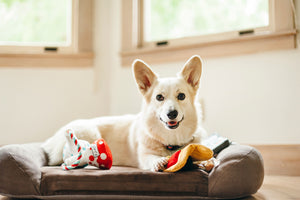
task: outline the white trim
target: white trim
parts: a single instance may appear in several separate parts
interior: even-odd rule
[[[90,53],[70,53],[72,54],[64,53],[47,53],[49,52],[41,54],[40,53],[34,54],[33,53],[29,54],[15,54],[17,53],[11,54],[0,54],[0,67],[55,67],[92,67],[93,65],[93,57],[94,57],[93,53],[89,52]]]
[[[192,55],[199,55],[203,58],[219,57],[246,54],[259,52],[266,51],[284,49],[291,49],[295,48],[295,37],[296,31],[295,31],[272,33],[274,34],[244,36],[232,39],[228,39],[210,42],[199,43],[182,45],[178,46],[164,46],[152,48],[153,47],[135,49],[121,52],[123,66],[130,66],[134,59],[138,58],[150,63],[154,63],[171,62],[181,61]]]

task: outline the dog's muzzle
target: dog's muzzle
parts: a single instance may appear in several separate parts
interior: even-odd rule
[[[174,120],[166,122],[161,118],[159,119],[170,129],[176,129],[184,119],[184,115],[180,121],[176,121]]]

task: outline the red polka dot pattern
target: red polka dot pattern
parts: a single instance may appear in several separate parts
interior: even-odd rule
[[[94,156],[92,155],[88,157],[90,158],[89,159],[90,161],[94,161]]]
[[[95,141],[94,144],[96,144],[99,152],[99,156],[98,156],[95,164],[100,168],[103,169],[110,169],[112,165],[113,160],[112,158],[112,154],[110,149],[106,142],[102,139],[99,139]]]

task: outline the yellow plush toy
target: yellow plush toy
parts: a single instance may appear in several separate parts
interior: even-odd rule
[[[210,149],[202,145],[198,144],[189,144],[189,145],[180,150],[179,150],[172,155],[169,159],[166,169],[165,168],[164,172],[174,172],[178,171],[184,167],[187,163],[190,156],[191,157],[193,161],[205,161],[211,159],[213,156],[213,151]]]

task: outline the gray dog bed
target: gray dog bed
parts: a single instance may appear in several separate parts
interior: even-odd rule
[[[68,171],[64,171],[58,166],[53,167],[47,166],[47,157],[39,143],[31,143],[33,144],[13,145],[8,145],[0,148],[0,194],[11,197],[20,198],[61,199],[200,199],[241,198],[256,193],[263,181],[264,174],[263,161],[260,153],[252,147],[243,145],[235,144],[231,145],[220,152],[216,158],[221,162],[209,173],[199,169],[174,173],[151,172],[135,168],[114,166],[109,170],[100,170],[93,167],[90,167]]]

